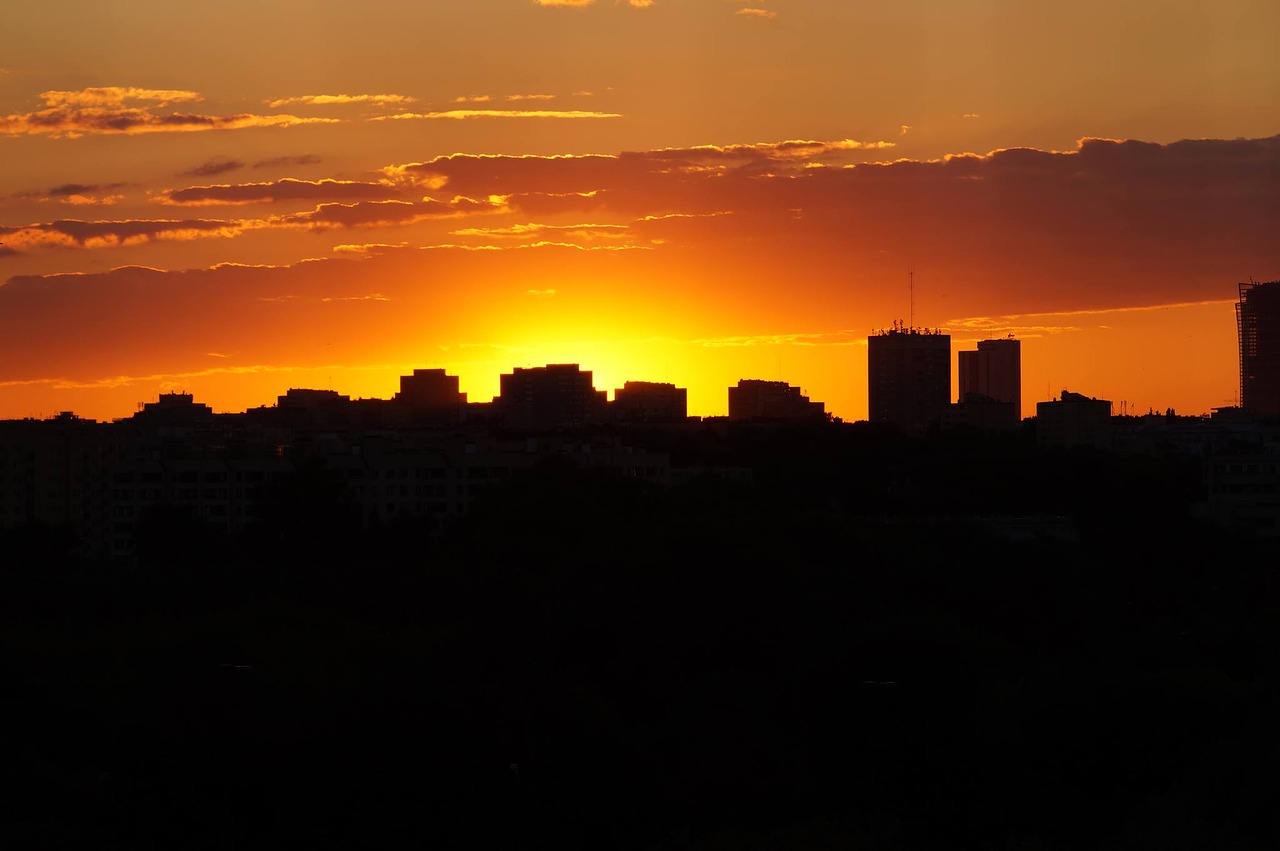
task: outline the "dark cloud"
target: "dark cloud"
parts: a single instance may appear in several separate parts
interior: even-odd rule
[[[300,155],[281,156],[259,160],[252,165],[254,169],[269,167],[314,165],[323,161],[321,157],[311,154],[304,154]]]
[[[93,185],[69,183],[56,187],[50,189],[48,195],[57,197],[59,196],[80,195],[95,192],[100,189],[99,185]]]
[[[237,236],[245,226],[240,222],[188,219],[184,220],[137,220],[103,221],[66,220],[21,226],[0,227],[0,236],[5,236],[5,242],[20,248],[101,248],[140,244],[156,240],[184,240],[204,237]]]
[[[312,181],[285,178],[277,181],[226,185],[196,186],[165,192],[160,198],[165,203],[180,205],[240,204],[303,200],[315,202],[324,200],[343,201],[392,199],[403,195],[400,190],[386,184],[327,179]]]
[[[277,221],[287,225],[302,226],[314,229],[373,227],[404,225],[428,219],[458,217],[477,214],[487,214],[505,211],[506,207],[501,200],[476,200],[461,196],[448,201],[428,199],[418,202],[411,202],[391,200],[360,202],[349,204],[330,203],[319,205],[314,211],[280,217]]]
[[[1085,138],[1072,152],[1014,148],[927,161],[841,162],[841,156],[866,156],[863,145],[798,141],[761,145],[709,146],[588,156],[506,156],[452,155],[388,170],[386,174],[471,196],[505,195],[511,208],[534,217],[590,214],[596,222],[615,223],[675,213],[702,218],[655,220],[634,232],[670,242],[749,254],[763,241],[817,275],[872,280],[898,280],[905,257],[928,258],[951,292],[983,294],[982,311],[1016,303],[1029,309],[1146,304],[1214,298],[1221,283],[1251,274],[1267,278],[1280,266],[1280,204],[1274,188],[1280,183],[1280,137],[1248,140],[1188,140],[1167,144]]]
[[[240,169],[245,167],[245,162],[228,157],[221,156],[210,159],[204,163],[181,172],[176,176],[183,177],[211,177]]]
[[[45,135],[63,138],[72,138],[92,134],[110,134],[133,135],[162,132],[192,132],[240,129],[256,127],[288,127],[304,124],[339,123],[339,119],[307,118],[290,115],[259,115],[244,113],[229,115],[213,115],[175,112],[164,114],[154,112],[151,108],[115,106],[102,107],[69,106],[49,108],[29,113],[19,113],[0,116],[0,135]]]

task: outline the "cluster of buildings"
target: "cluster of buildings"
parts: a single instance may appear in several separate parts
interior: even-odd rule
[[[465,512],[483,487],[555,456],[661,485],[683,479],[696,470],[673,468],[666,454],[629,445],[630,426],[664,429],[688,428],[687,391],[672,384],[632,381],[615,390],[612,401],[577,364],[554,364],[502,374],[499,395],[488,402],[469,402],[456,377],[440,369],[419,369],[403,377],[392,399],[353,399],[330,390],[291,389],[272,406],[219,415],[187,394],[165,393],[130,417],[103,424],[64,413],[50,420],[0,421],[0,530],[35,523],[74,528],[89,553],[127,560],[134,556],[137,523],[153,505],[175,505],[232,534],[255,520],[258,494],[305,463],[318,461],[346,484],[353,504],[367,525],[413,516],[438,534]],[[1112,417],[1112,403],[1064,390],[1058,399],[1036,403],[1036,439],[1043,446],[1089,445],[1141,452],[1174,451],[1204,459],[1209,514],[1219,521],[1280,535],[1280,432],[1264,418],[1280,418],[1280,282],[1241,284],[1238,311],[1242,407],[1216,410],[1213,417]],[[870,422],[892,425],[913,436],[962,425],[987,430],[1013,429],[1021,422],[1021,344],[1016,338],[990,339],[958,354],[959,393],[953,398],[950,335],[898,324],[868,337],[868,394]],[[825,407],[786,382],[744,379],[728,389],[728,421],[827,422]],[[749,478],[749,471],[734,470],[727,475]]]

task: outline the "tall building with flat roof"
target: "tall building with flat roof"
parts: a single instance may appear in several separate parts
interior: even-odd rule
[[[1009,338],[978,341],[976,351],[958,351],[959,403],[965,404],[982,397],[999,402],[1012,403],[1013,425],[1021,418],[1021,371],[1020,340]]]
[[[868,339],[868,390],[869,418],[871,422],[897,425],[909,434],[921,434],[939,421],[951,398],[950,335],[936,330],[920,329],[896,325],[890,329],[871,335]]]
[[[1239,283],[1239,300],[1236,306],[1240,369],[1240,405],[1254,415],[1280,416],[1280,281],[1260,282]]]

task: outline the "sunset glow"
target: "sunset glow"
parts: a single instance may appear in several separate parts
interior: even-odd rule
[[[1065,388],[1147,409],[1197,413],[1235,402],[1237,382],[1235,283],[1280,278],[1280,63],[1268,38],[1280,29],[1280,6],[1243,0],[1201,6],[1153,2],[1048,4],[916,2],[878,9],[836,0],[629,0],[486,0],[457,4],[279,2],[187,8],[141,0],[111,4],[60,0],[8,10],[0,84],[0,328],[0,419],[68,411],[98,419],[120,418],[164,390],[182,390],[224,412],[268,404],[290,387],[330,388],[355,397],[390,397],[400,375],[421,367],[445,367],[474,402],[490,399],[511,367],[578,362],[609,392],[631,379],[687,386],[690,414],[725,414],[727,388],[742,377],[787,380],[845,420],[866,418],[866,335],[900,318],[951,333],[954,351],[1008,333],[1023,340],[1023,413]]]

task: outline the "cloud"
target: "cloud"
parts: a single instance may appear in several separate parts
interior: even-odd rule
[[[168,191],[154,198],[157,202],[173,205],[205,206],[212,205],[235,205],[299,200],[318,201],[385,200],[399,195],[399,191],[383,183],[373,183],[328,179],[313,181],[285,178],[277,181],[255,183],[196,186]]]
[[[459,154],[442,156],[428,161],[388,167],[382,171],[394,179],[411,181],[437,189],[446,186],[461,194],[473,196],[511,195],[513,205],[537,215],[548,209],[585,211],[599,207],[607,199],[594,193],[608,190],[617,199],[620,191],[637,202],[629,212],[705,212],[719,208],[714,197],[717,190],[691,178],[699,174],[711,178],[737,172],[756,176],[816,164],[837,164],[892,148],[894,143],[847,140],[793,140],[716,146],[709,145],[612,154],[510,156]],[[673,194],[695,198],[695,204],[673,200]],[[647,193],[651,197],[646,205],[639,197]]]
[[[65,220],[16,226],[0,227],[0,240],[14,250],[47,249],[94,249],[138,246],[157,241],[182,241],[205,238],[235,238],[248,231],[272,229],[312,230],[349,229],[402,226],[433,219],[445,219],[509,212],[505,197],[493,197],[481,200],[458,196],[446,201],[428,198],[415,202],[395,200],[358,201],[351,204],[323,203],[306,212],[259,218],[215,220],[211,219],[153,220]]]
[[[19,249],[48,248],[77,248],[94,249],[138,245],[159,240],[186,240],[210,237],[224,237],[238,235],[244,227],[242,223],[222,221],[189,219],[185,220],[137,220],[103,221],[66,220],[21,226],[0,227],[0,236],[6,244]]]
[[[155,111],[171,103],[199,100],[201,96],[194,92],[116,87],[100,87],[74,91],[50,91],[42,93],[44,108],[25,113],[16,113],[0,116],[0,134],[12,136],[29,135],[46,135],[55,138],[75,138],[92,134],[133,135],[166,132],[194,132],[262,127],[282,127],[318,123],[337,123],[338,119],[306,118],[286,114],[274,115],[237,114],[223,115]]]
[[[452,231],[450,235],[489,238],[509,238],[526,239],[542,237],[551,234],[588,241],[596,239],[620,239],[628,237],[629,226],[622,224],[583,224],[557,225],[533,223],[492,228],[468,228]]]
[[[178,173],[178,177],[209,177],[244,168],[245,162],[224,156],[218,156],[210,159],[204,163]]]
[[[415,98],[409,96],[394,94],[371,94],[349,95],[345,94],[329,95],[322,94],[298,96],[275,99],[268,102],[268,106],[273,109],[291,105],[306,105],[315,106],[356,104],[372,104],[380,106],[407,104],[416,102]]]
[[[885,141],[868,142],[849,139],[831,141],[789,140],[777,142],[721,145],[706,145],[681,148],[665,148],[640,153],[626,154],[622,156],[639,156],[655,159],[704,161],[710,159],[746,159],[763,158],[773,160],[814,160],[830,154],[853,151],[879,151],[894,147],[896,143]]]
[[[1098,303],[1191,300],[1250,269],[1263,278],[1280,265],[1274,239],[1280,220],[1272,187],[1280,166],[1280,137],[1249,140],[1190,140],[1166,144],[1084,138],[1073,150],[1004,149],[925,160],[876,161],[893,143],[849,140],[807,140],[675,148],[610,154],[515,156],[456,154],[395,167],[402,177],[470,197],[505,196],[509,207],[528,222],[563,223],[552,216],[599,222],[630,221],[633,237],[716,250],[720,258],[757,257],[764,246],[810,268],[816,278],[836,273],[846,280],[899,281],[904,257],[927,258],[950,298],[980,299],[989,311],[998,303],[1051,306],[1091,299]],[[1232,270],[1221,268],[1222,257],[1234,257]],[[657,218],[675,213],[699,218]]]
[[[515,94],[504,97],[508,101],[543,101],[555,99],[556,96],[551,94]]]
[[[117,106],[133,101],[152,102],[161,107],[174,103],[199,101],[203,99],[197,92],[178,90],[156,90],[133,87],[92,87],[77,91],[46,91],[38,95],[47,107],[96,107]]]
[[[263,159],[255,162],[251,168],[255,169],[291,165],[298,166],[313,165],[322,162],[322,158],[311,154],[304,154],[300,155],[287,155]]]
[[[572,110],[564,111],[542,110],[517,110],[460,109],[423,113],[402,113],[386,116],[378,116],[371,119],[375,121],[392,120],[448,119],[457,120],[480,118],[539,118],[562,119],[592,119],[621,118],[621,114],[602,112]]]
[[[378,255],[393,251],[399,251],[407,248],[409,243],[402,242],[398,243],[374,243],[352,244],[341,244],[333,247],[333,252],[339,254]]]
[[[655,0],[628,0],[629,5],[635,8],[648,8],[654,5]]]
[[[60,199],[62,203],[70,205],[81,206],[111,206],[124,199],[124,194],[98,195],[80,194],[76,194],[68,195]]]
[[[127,185],[123,183],[99,184],[88,184],[68,183],[50,189],[48,195],[55,198],[64,197],[84,196],[117,189]]]
[[[459,196],[449,201],[440,201],[428,198],[418,202],[391,200],[360,202],[349,204],[332,203],[319,205],[313,211],[283,216],[270,220],[272,224],[299,226],[314,229],[381,227],[406,225],[429,219],[452,218],[478,214],[488,214],[507,211],[505,199],[495,198],[480,200]]]
[[[459,96],[454,99],[454,103],[486,103],[491,101],[492,97],[489,95],[479,95],[475,96]]]
[[[595,0],[532,0],[533,4],[542,7],[585,7],[594,4]]]
[[[777,16],[777,11],[767,9],[750,7],[746,7],[738,10],[735,14],[739,16],[743,16],[758,19],[771,19]]]

